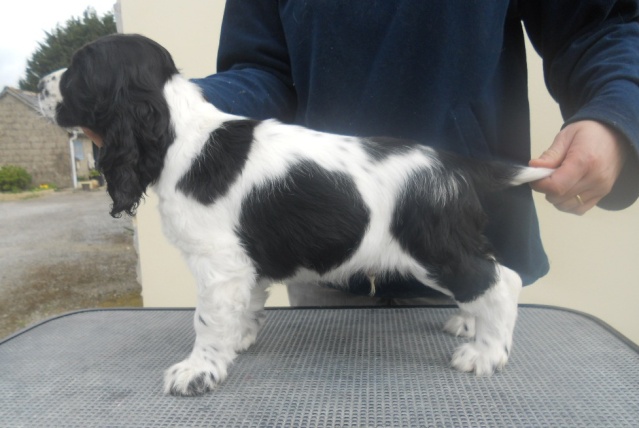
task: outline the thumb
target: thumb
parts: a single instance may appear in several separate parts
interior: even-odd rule
[[[533,167],[546,168],[559,168],[566,157],[570,145],[571,137],[569,134],[570,130],[566,128],[558,134],[550,147],[537,158],[530,161],[529,165]]]

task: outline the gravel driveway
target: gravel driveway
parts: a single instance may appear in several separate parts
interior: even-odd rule
[[[29,199],[13,201],[0,201],[0,338],[28,325],[48,317],[76,309],[113,306],[141,306],[140,288],[136,276],[137,258],[134,246],[131,218],[114,219],[108,215],[110,199],[104,190],[93,191],[63,191]]]

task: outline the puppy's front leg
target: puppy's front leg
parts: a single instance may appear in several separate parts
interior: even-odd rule
[[[250,296],[254,283],[251,275],[220,279],[218,275],[201,275],[200,271],[198,278],[198,301],[194,319],[196,338],[193,349],[189,357],[165,371],[165,392],[173,395],[188,396],[200,395],[211,390],[226,378],[228,367],[236,356],[236,351],[242,347],[243,337],[246,333],[245,319],[251,300]]]
[[[264,311],[264,306],[268,296],[267,288],[270,286],[270,282],[264,281],[259,281],[251,291],[249,306],[242,316],[242,330],[240,342],[236,345],[235,349],[238,353],[247,350],[255,341],[260,330],[266,319],[266,315]]]

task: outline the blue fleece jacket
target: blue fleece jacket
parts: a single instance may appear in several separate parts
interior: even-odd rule
[[[566,123],[592,118],[615,128],[632,143],[631,158],[612,193],[599,204],[604,208],[619,209],[632,204],[639,194],[639,170],[636,159],[639,146],[639,3],[635,1],[581,0],[480,1],[458,0],[361,0],[336,1],[316,0],[227,0],[221,36],[217,74],[197,80],[209,101],[226,112],[257,118],[273,117],[323,131],[360,136],[389,136],[413,139],[472,157],[499,158],[526,164],[531,157],[526,63],[522,23],[544,63],[545,78],[551,95],[559,102]],[[490,220],[487,232],[501,262],[519,272],[528,285],[548,271],[548,262],[542,247],[530,189],[522,186],[489,196],[486,205]]]

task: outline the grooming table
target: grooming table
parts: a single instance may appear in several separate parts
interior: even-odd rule
[[[169,397],[162,394],[163,371],[189,354],[194,338],[191,310],[134,309],[82,311],[54,318],[17,334],[0,343],[0,426],[5,427],[198,427],[432,427],[558,426],[639,427],[639,348],[593,317],[557,308],[526,306],[521,308],[511,358],[505,370],[487,378],[456,372],[447,365],[453,349],[464,341],[441,332],[442,324],[456,309],[448,307],[328,309],[268,309],[267,322],[254,346],[239,356],[229,371],[229,378],[213,392],[194,398]]]

